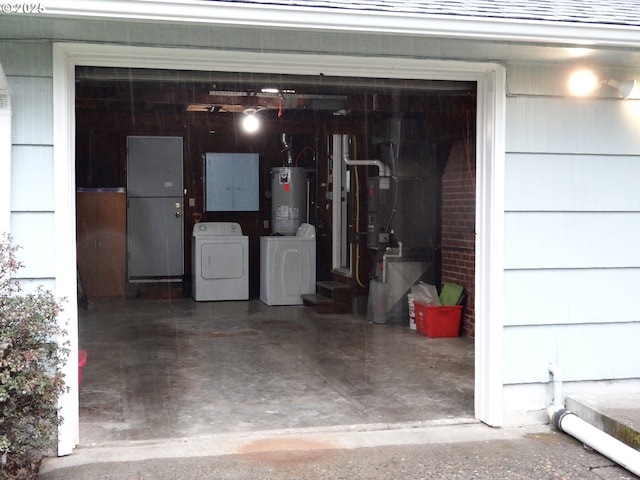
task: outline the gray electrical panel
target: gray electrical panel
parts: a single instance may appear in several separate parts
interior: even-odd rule
[[[204,173],[205,211],[259,211],[259,154],[247,153],[205,153],[204,158]]]

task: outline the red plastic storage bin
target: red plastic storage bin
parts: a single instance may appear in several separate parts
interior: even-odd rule
[[[460,330],[461,317],[463,306],[439,306],[425,305],[414,301],[416,330],[423,335],[431,338],[454,337],[459,336]]]

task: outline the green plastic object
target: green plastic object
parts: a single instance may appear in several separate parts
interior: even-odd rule
[[[458,284],[452,283],[445,283],[439,296],[441,306],[453,306],[457,305],[464,291],[464,287]]]

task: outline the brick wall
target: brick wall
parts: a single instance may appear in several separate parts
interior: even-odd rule
[[[441,217],[442,226],[441,241],[442,250],[441,265],[441,283],[453,282],[464,286],[467,295],[462,322],[462,335],[474,337],[475,331],[475,314],[474,310],[475,274],[475,151],[473,144],[466,147],[464,141],[458,141],[452,145],[451,152],[442,177],[442,194]]]

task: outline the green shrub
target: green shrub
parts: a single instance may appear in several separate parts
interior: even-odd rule
[[[22,265],[16,260],[15,253],[18,248],[11,244],[11,237],[5,234],[0,243],[0,479],[24,479],[37,478],[38,466],[45,452],[55,445],[57,427],[60,422],[57,404],[60,394],[65,391],[64,379],[61,370],[68,353],[66,348],[59,348],[58,340],[65,332],[58,327],[56,316],[61,307],[52,294],[39,288],[34,294],[21,294],[19,285],[12,278]]]

